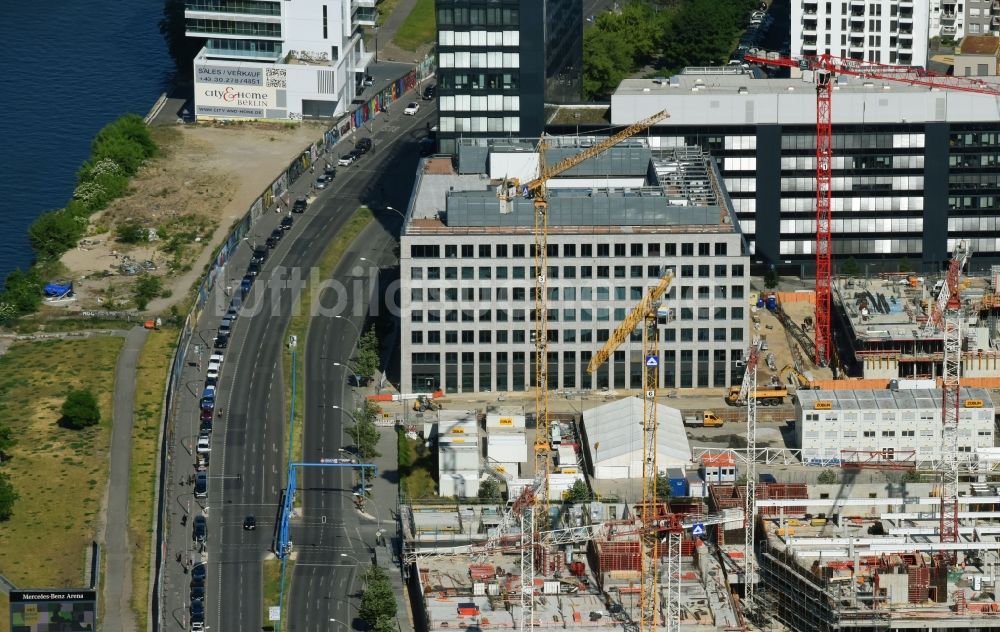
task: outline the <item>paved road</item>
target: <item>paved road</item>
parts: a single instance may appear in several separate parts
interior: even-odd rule
[[[131,443],[135,397],[135,377],[139,354],[149,332],[141,327],[135,327],[128,332],[117,362],[113,400],[113,424],[105,525],[103,537],[106,562],[103,596],[105,607],[105,615],[102,629],[108,632],[134,632],[137,628],[130,601],[132,596],[132,553],[128,537],[128,505],[130,474]]]
[[[194,498],[186,479],[193,473],[193,445],[198,433],[198,400],[203,382],[203,366],[198,367],[198,356],[191,348],[173,431],[172,487],[169,499],[171,513],[167,556],[169,571],[164,581],[165,600],[164,611],[169,629],[183,629],[187,623],[188,582],[184,562],[206,560],[208,581],[206,617],[209,630],[256,630],[262,626],[261,562],[272,545],[284,473],[280,468],[284,447],[282,428],[286,406],[281,363],[292,292],[283,280],[291,273],[305,277],[327,243],[361,202],[405,208],[416,166],[417,144],[434,109],[429,103],[418,117],[379,117],[374,151],[355,166],[340,169],[333,186],[318,196],[270,257],[234,330],[223,368],[218,402],[225,415],[217,417],[213,432],[208,501]],[[205,361],[221,313],[217,308],[206,310],[192,343],[202,345]],[[189,519],[182,525],[182,517],[201,513],[208,514],[209,538],[204,551],[193,545]],[[248,259],[248,249],[240,248],[222,279],[240,278]],[[251,514],[257,517],[257,531],[242,530],[243,517]],[[279,218],[273,215],[254,233],[262,237]],[[378,216],[381,223],[392,227],[399,217],[388,211],[388,217]],[[308,177],[291,189],[293,197],[309,186]],[[217,305],[224,306],[229,299],[217,290]]]
[[[360,591],[360,574],[371,563],[377,525],[374,520],[360,516],[352,501],[353,472],[339,468],[306,468],[300,477],[303,517],[293,525],[292,534],[297,556],[288,610],[290,631],[327,630],[331,619],[350,625],[358,604],[352,607],[348,597]],[[353,423],[350,414],[330,406],[341,406],[353,412],[356,398],[348,384],[349,372],[343,365],[348,364],[356,349],[359,332],[366,329],[371,303],[380,304],[379,278],[371,266],[381,268],[395,264],[394,248],[399,221],[392,225],[372,224],[345,255],[332,276],[348,287],[358,283],[359,291],[350,290],[344,320],[315,315],[311,320],[305,355],[305,401],[304,458],[306,462],[338,457],[344,442],[344,426]],[[337,301],[333,291],[326,291],[321,300],[325,306]],[[411,173],[397,167],[397,176],[404,182]],[[381,517],[382,511],[376,508],[376,516]],[[401,185],[398,193],[408,189]]]

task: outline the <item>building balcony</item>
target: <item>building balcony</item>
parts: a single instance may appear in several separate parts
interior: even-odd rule
[[[864,8],[866,4],[866,0],[850,0],[850,4],[849,2],[851,8],[857,8],[859,7],[863,9]]]
[[[185,15],[192,13],[214,14],[222,18],[239,14],[249,16],[268,16],[281,17],[281,0],[188,0],[185,4]]]
[[[352,18],[352,24],[363,26],[376,26],[378,11],[373,8],[355,5],[353,9]]]
[[[859,23],[864,24],[866,19],[864,12],[859,13],[855,13],[851,12],[853,13],[849,17],[850,23]]]
[[[243,42],[231,42],[227,40],[208,40],[200,54],[209,57],[215,58],[240,59],[277,62],[282,56],[280,44],[276,46],[274,50],[260,50],[251,43]]]
[[[942,12],[940,19],[942,24],[949,23],[954,23],[958,16],[957,12]]]
[[[224,20],[187,18],[185,26],[185,34],[190,37],[248,38],[282,40],[281,25],[276,23],[267,23],[257,20],[250,22],[239,21],[231,16]]]
[[[913,15],[911,11],[906,13],[901,13],[898,17],[900,23],[903,24],[903,23],[912,24],[913,20]]]
[[[803,24],[802,28],[802,32],[803,36],[817,36],[817,26],[816,22],[808,22]]]
[[[375,8],[376,6],[377,0],[352,0],[351,5],[353,10],[360,8]]]
[[[956,27],[953,25],[941,25],[940,31],[942,35],[947,35],[951,36],[955,35],[956,31]]]
[[[864,41],[850,41],[848,48],[851,53],[864,52]]]

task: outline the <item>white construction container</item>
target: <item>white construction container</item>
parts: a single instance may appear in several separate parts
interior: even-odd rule
[[[443,473],[440,476],[440,486],[439,495],[443,497],[454,497],[452,496],[471,498],[478,496],[479,488],[479,472],[477,470],[461,472]]]
[[[574,447],[569,445],[560,445],[558,449],[558,463],[560,467],[570,466],[575,468],[577,465],[576,453]]]
[[[454,472],[474,469],[478,471],[480,463],[480,454],[477,441],[473,438],[471,442],[445,441],[440,442],[438,453],[439,471],[444,472]]]
[[[559,594],[560,582],[556,581],[545,581],[543,584],[543,594]]]
[[[486,429],[518,429],[523,430],[526,426],[525,419],[525,415],[523,407],[500,407],[493,410],[488,410],[486,417]]]
[[[528,454],[526,436],[522,433],[498,434],[490,433],[487,438],[487,456],[491,461],[504,462],[526,462],[528,458]]]
[[[549,478],[549,485],[550,497],[555,498],[561,498],[563,494],[569,490],[577,480],[583,480],[583,473],[552,473]]]

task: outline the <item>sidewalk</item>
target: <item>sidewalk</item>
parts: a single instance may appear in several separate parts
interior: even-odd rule
[[[423,59],[431,48],[430,44],[421,47],[415,51],[405,50],[395,45],[392,41],[401,26],[416,5],[417,0],[400,0],[393,12],[389,14],[375,36],[378,41],[378,53],[379,61],[411,62],[416,63]],[[374,47],[365,43],[368,47],[374,49]]]
[[[105,521],[100,540],[103,544],[106,563],[103,596],[105,614],[102,629],[108,632],[136,632],[137,627],[131,606],[132,588],[132,553],[128,538],[128,509],[132,431],[138,357],[149,332],[140,326],[129,330],[117,363],[113,400],[113,424],[110,457],[109,479],[104,512]],[[146,550],[139,554],[149,554]]]

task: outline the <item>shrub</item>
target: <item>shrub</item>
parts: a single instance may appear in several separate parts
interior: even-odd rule
[[[62,406],[62,418],[59,422],[66,427],[79,430],[97,424],[100,420],[100,412],[95,395],[88,389],[75,389],[70,391]]]
[[[134,175],[144,160],[156,154],[157,146],[150,136],[147,128],[141,117],[130,113],[103,127],[92,143],[91,162],[95,164],[107,159],[114,162],[120,166],[126,175]]]
[[[822,484],[836,484],[838,479],[837,474],[830,470],[824,469],[817,477],[817,483]]]
[[[118,242],[128,244],[136,244],[148,241],[148,231],[135,222],[126,222],[115,227],[115,238]]]
[[[14,318],[36,311],[42,302],[42,284],[35,269],[30,269],[26,271],[16,269],[9,273],[4,282],[5,288],[2,299],[3,304],[10,306],[2,312],[9,315],[5,324]]]
[[[16,491],[11,483],[8,475],[0,473],[0,521],[8,520],[12,516],[15,503],[19,499],[19,495]]]

